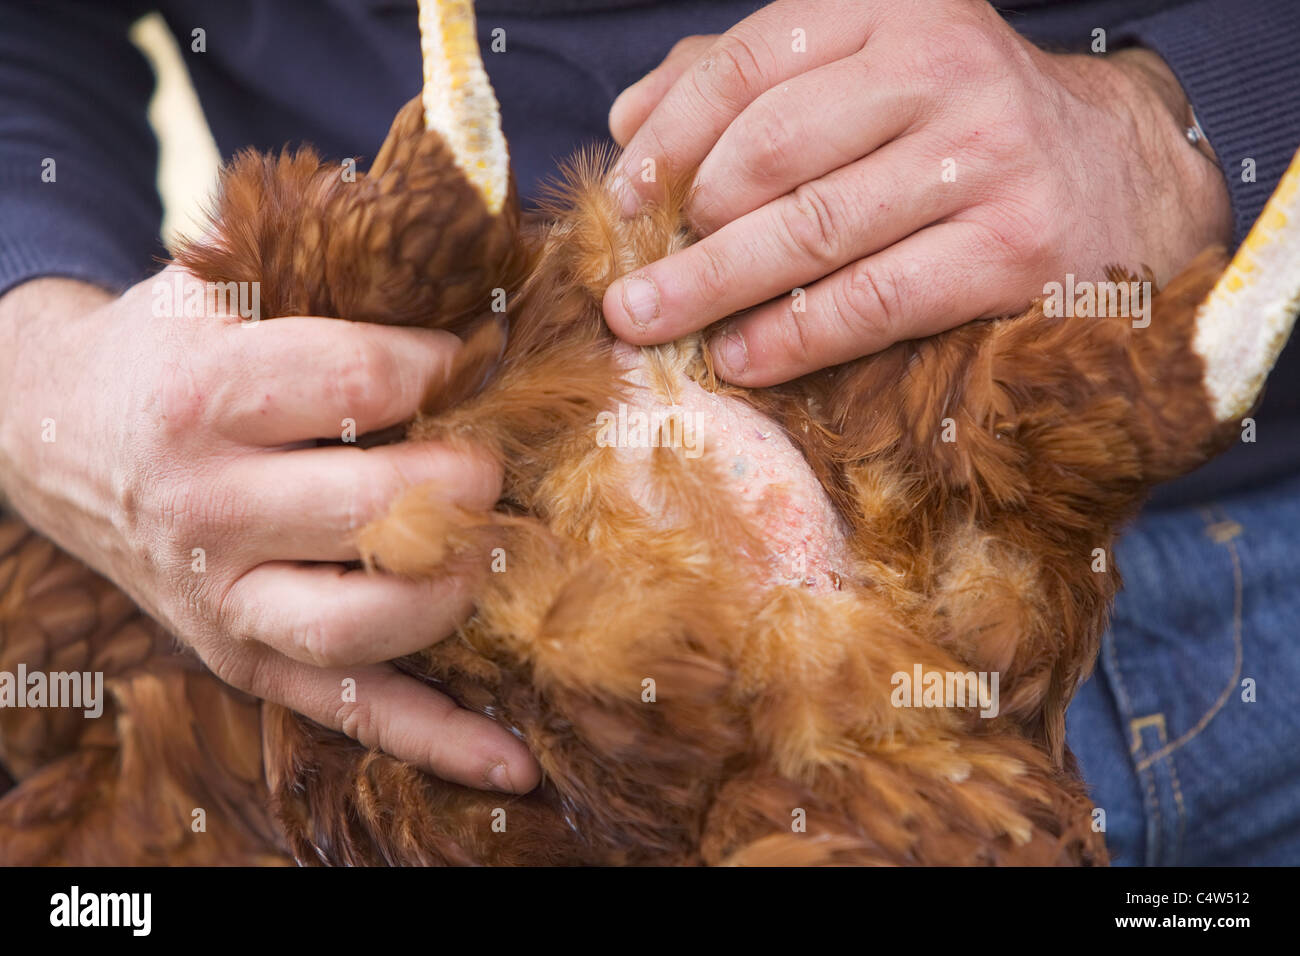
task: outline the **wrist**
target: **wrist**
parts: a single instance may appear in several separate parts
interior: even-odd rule
[[[1229,243],[1233,232],[1231,202],[1226,182],[1211,143],[1200,128],[1192,107],[1175,74],[1159,55],[1147,49],[1135,47],[1118,51],[1098,61],[1108,66],[1117,82],[1114,92],[1116,105],[1130,117],[1138,129],[1138,141],[1151,170],[1172,175],[1179,209],[1169,211],[1177,218],[1187,216],[1193,217],[1192,231],[1204,244]],[[1189,136],[1190,129],[1196,129],[1199,135]]]
[[[1199,252],[1212,245],[1230,245],[1233,235],[1233,216],[1227,181],[1205,144],[1205,152],[1190,143],[1186,131],[1191,121],[1191,107],[1173,72],[1156,53],[1133,47],[1107,56],[1085,55],[1049,55],[1056,76],[1068,92],[1086,106],[1087,124],[1071,147],[1078,155],[1083,176],[1101,177],[1100,201],[1115,198],[1110,210],[1118,217],[1103,224],[1114,247],[1121,250],[1112,258],[1129,269],[1150,267],[1158,284],[1168,282]]]
[[[4,402],[5,414],[0,417],[0,493],[19,506],[18,484],[33,485],[40,470],[34,458],[42,440],[43,420],[54,417],[54,432],[49,438],[57,438],[57,409],[68,395],[70,368],[76,364],[80,346],[85,344],[85,336],[74,331],[85,314],[114,299],[110,293],[89,283],[66,278],[37,278],[15,287],[0,297],[0,339],[11,345],[0,353],[0,401]]]
[[[1174,73],[1159,55],[1147,49],[1132,47],[1111,54],[1105,61],[1129,76],[1132,82],[1134,95],[1145,95],[1159,109],[1163,109],[1185,133],[1190,128],[1199,128],[1193,109]],[[1202,129],[1200,139],[1195,143],[1187,141],[1210,160],[1217,163],[1217,158]]]

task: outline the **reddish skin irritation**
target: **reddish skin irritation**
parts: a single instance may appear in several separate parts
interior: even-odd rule
[[[630,381],[637,385],[628,396],[635,408],[648,413],[674,411],[695,416],[698,453],[713,465],[730,495],[756,530],[763,550],[750,556],[756,562],[761,579],[770,584],[805,587],[816,591],[835,590],[833,575],[843,571],[847,560],[846,533],[843,522],[803,456],[778,425],[739,398],[710,393],[683,375],[673,382],[676,402],[670,402],[661,389],[647,385],[648,355],[619,344],[616,354]],[[652,448],[620,449],[620,453],[643,463],[630,477],[634,487],[652,481],[648,459],[655,453]],[[642,506],[652,510],[654,495],[646,489],[639,497]]]

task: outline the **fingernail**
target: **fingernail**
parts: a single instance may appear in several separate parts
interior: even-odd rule
[[[624,278],[622,282],[621,297],[624,308],[632,323],[640,330],[646,330],[649,324],[658,318],[660,309],[659,291],[653,281],[643,275],[633,275]]]
[[[721,335],[715,353],[724,371],[733,374],[742,373],[747,370],[749,363],[749,355],[747,345],[742,335],[733,326],[729,326]]]
[[[506,763],[498,763],[487,773],[486,778],[490,785],[498,791],[507,792],[514,792],[514,788],[509,773]]]
[[[617,174],[613,188],[619,202],[621,215],[625,218],[630,218],[636,216],[640,209],[642,203],[642,199],[633,186],[630,176],[625,169]]]

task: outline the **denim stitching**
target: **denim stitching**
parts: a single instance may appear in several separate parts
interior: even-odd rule
[[[1177,834],[1174,848],[1173,857],[1170,861],[1170,865],[1181,865],[1181,860],[1186,830],[1186,810],[1176,769],[1176,763],[1171,752],[1166,760],[1171,780],[1171,785],[1177,810],[1178,820]]]
[[[1134,732],[1134,724],[1141,719],[1133,717],[1133,708],[1123,680],[1113,628],[1107,628],[1102,637],[1102,671],[1111,680],[1121,718],[1125,719],[1133,735],[1130,756],[1137,759],[1143,749],[1140,733]],[[1160,818],[1160,809],[1154,786],[1154,776],[1148,769],[1144,770],[1139,761],[1134,759],[1134,771],[1144,790],[1143,800],[1147,810],[1147,817],[1144,822],[1146,832],[1145,847],[1145,865],[1151,865],[1152,855],[1160,843],[1158,823]]]
[[[1229,539],[1219,542],[1228,548],[1233,567],[1234,595],[1233,626],[1233,641],[1235,656],[1233,675],[1217,700],[1192,728],[1176,739],[1142,761],[1139,765],[1140,770],[1180,748],[1199,735],[1226,704],[1239,682],[1243,664],[1243,577],[1239,553],[1233,539]],[[1199,509],[1208,529],[1217,522],[1210,508]],[[1226,513],[1219,509],[1225,521],[1231,520]]]
[[[1147,836],[1145,866],[1158,865],[1159,851],[1162,845],[1162,812],[1156,789],[1155,774],[1143,760],[1135,768],[1144,788],[1144,800],[1148,813],[1146,824]],[[1149,726],[1156,728],[1161,744],[1167,739],[1163,712],[1130,719],[1129,726],[1132,737],[1131,754],[1136,756],[1144,750],[1142,731]]]

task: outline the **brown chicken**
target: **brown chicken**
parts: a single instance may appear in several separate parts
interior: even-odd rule
[[[1109,557],[1115,536],[1154,484],[1191,470],[1233,438],[1289,332],[1300,297],[1300,175],[1294,167],[1233,264],[1210,249],[1155,297],[1143,328],[1125,319],[1046,317],[1038,304],[1018,317],[977,322],[772,389],[740,390],[714,379],[698,335],[648,350],[617,344],[601,321],[600,298],[614,278],[692,241],[682,210],[689,176],[680,175],[667,201],[624,221],[605,186],[609,156],[578,159],[535,229],[518,216],[467,2],[422,3],[427,88],[400,112],[368,175],[348,184],[314,154],[242,155],[225,171],[213,229],[176,258],[204,280],[261,282],[264,318],[302,313],[447,328],[468,338],[449,387],[429,396],[405,439],[476,443],[503,462],[506,494],[490,514],[448,510],[435,488],[413,487],[357,539],[375,573],[439,575],[487,551],[476,612],[457,634],[400,665],[522,734],[544,768],[544,784],[523,798],[480,792],[440,781],[271,704],[259,705],[216,681],[109,584],[14,521],[0,527],[0,669],[103,670],[113,701],[99,721],[56,710],[0,710],[0,758],[18,783],[0,802],[0,863],[168,863],[809,864],[1085,864],[1105,862],[1105,849],[1064,737],[1065,706],[1092,664],[1119,578]],[[967,673],[986,701],[933,699],[907,681]],[[506,320],[490,309],[503,290]]]

